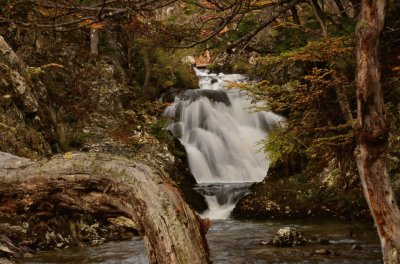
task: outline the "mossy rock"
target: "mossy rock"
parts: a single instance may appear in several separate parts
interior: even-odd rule
[[[174,138],[170,134],[170,138],[169,151],[173,154],[175,158],[175,162],[171,168],[167,168],[173,181],[177,184],[183,193],[185,197],[186,202],[194,209],[198,212],[203,212],[208,209],[208,206],[204,196],[197,192],[194,188],[197,183],[189,168],[188,160],[186,151],[184,147],[178,139]]]
[[[252,192],[240,200],[236,205],[232,213],[233,217],[240,219],[284,219],[329,218],[333,217],[344,220],[349,219],[370,219],[370,214],[360,186],[353,186],[344,190],[341,186],[328,186],[318,180],[302,175],[298,174],[293,176],[280,179],[268,179],[252,186]]]

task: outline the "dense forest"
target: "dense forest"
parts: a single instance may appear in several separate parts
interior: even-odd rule
[[[173,117],[165,115],[166,108],[190,96],[190,104],[205,96],[213,104],[231,106],[232,98],[220,93],[189,94],[185,91],[199,88],[199,78],[206,76],[213,84],[229,74],[240,74],[244,78],[226,82],[226,92],[240,90],[253,104],[246,110],[252,113],[274,113],[282,119],[275,124],[264,125],[268,129],[256,148],[269,163],[268,174],[239,197],[230,217],[242,220],[295,220],[336,219],[350,224],[356,221],[374,222],[379,235],[384,263],[400,263],[400,211],[397,204],[400,192],[400,2],[393,0],[265,0],[131,0],[1,0],[0,9],[0,263],[24,257],[28,253],[52,249],[101,244],[108,241],[128,239],[139,234],[144,237],[150,263],[209,263],[211,259],[205,235],[211,223],[198,216],[209,208],[207,195],[198,190],[187,145],[180,134],[166,127],[179,119],[182,109]]]

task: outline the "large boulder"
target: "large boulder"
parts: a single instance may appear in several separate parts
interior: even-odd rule
[[[28,81],[25,76],[28,70],[22,63],[18,57],[0,35],[0,151],[4,151],[11,152],[18,155],[34,158],[50,154],[50,148],[43,136],[37,129],[41,124],[41,120],[38,114],[40,108],[36,93]]]
[[[289,176],[285,176],[285,169],[281,167],[273,167],[268,171],[268,175],[262,182],[255,184],[251,187],[251,192],[237,203],[233,211],[233,217],[244,219],[248,218],[267,219],[281,219],[330,218],[334,217],[341,220],[352,219],[370,219],[370,214],[356,173],[348,173],[344,179],[341,175],[339,168],[333,163],[324,168],[321,168],[321,172],[307,175],[307,171],[291,171]]]
[[[22,70],[22,69],[24,66],[21,60],[11,48],[2,36],[0,34],[0,61],[10,66],[14,69]]]
[[[304,245],[307,243],[307,239],[305,238],[303,233],[298,231],[294,228],[288,227],[282,227],[275,233],[272,240],[271,239],[271,244],[275,246],[282,247],[295,246]]]
[[[219,90],[218,90],[196,89],[194,90],[187,90],[182,92],[179,96],[181,99],[186,100],[190,100],[190,102],[193,102],[198,100],[202,97],[206,97],[207,98],[212,102],[221,102],[226,105],[230,107],[231,103],[225,91]]]

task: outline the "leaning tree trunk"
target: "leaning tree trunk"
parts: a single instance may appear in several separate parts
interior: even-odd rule
[[[356,154],[356,160],[366,198],[380,237],[384,263],[400,263],[400,212],[392,190],[385,160],[385,156],[388,140],[388,133],[381,82],[380,66],[378,53],[380,36],[383,29],[386,10],[386,0],[363,0],[361,8],[361,12],[356,34],[357,44],[356,50],[357,68],[356,80],[357,92],[357,108],[358,114],[356,128],[357,143]]]
[[[143,238],[147,248],[150,263],[172,264],[195,263],[210,263],[208,249],[205,234],[210,222],[203,220],[184,202],[180,193],[170,182],[162,171],[152,169],[142,163],[103,154],[88,154],[78,153],[55,157],[49,161],[37,163],[0,152],[0,203],[11,208],[19,208],[19,213],[31,213],[37,210],[49,210],[47,213],[58,212],[80,212],[93,215],[108,214],[120,215],[130,219]]]

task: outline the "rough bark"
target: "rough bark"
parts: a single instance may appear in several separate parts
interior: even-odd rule
[[[320,25],[323,37],[328,37],[328,32],[326,24],[323,18],[323,12],[321,8],[316,0],[310,0],[309,2],[311,6],[315,17]]]
[[[335,87],[335,90],[338,102],[342,113],[346,122],[353,124],[353,117],[349,99],[346,91],[346,87],[344,86],[339,86]]]
[[[134,30],[127,30],[129,31],[125,34],[121,34],[122,40],[126,54],[127,67],[126,72],[127,72],[128,82],[131,83],[133,82],[135,77],[134,72],[135,74],[135,68],[134,64],[135,60],[134,55],[134,48],[135,38],[136,36]]]
[[[335,0],[335,3],[338,8],[339,11],[343,18],[344,17],[348,17],[346,13],[346,11],[341,0]]]
[[[92,56],[96,56],[100,53],[98,51],[99,39],[98,30],[96,29],[90,29],[90,55]]]
[[[299,18],[296,6],[292,6],[294,7],[290,7],[292,8],[290,9],[293,21],[293,23],[300,25],[301,25],[300,18]]]
[[[151,68],[149,55],[149,51],[146,47],[143,52],[143,56],[145,71],[145,75],[143,87],[143,92],[146,94],[148,94],[149,85],[150,85],[151,72]]]
[[[379,40],[383,29],[386,10],[386,0],[380,0],[374,1],[366,0],[362,1],[361,12],[356,34],[356,45],[357,72],[356,76],[357,96],[357,115],[356,134],[357,138],[356,159],[364,193],[380,236],[384,263],[400,263],[400,212],[392,190],[385,159],[385,155],[388,139],[388,133],[381,82],[379,58]]]
[[[81,212],[92,214],[110,214],[123,216],[132,220],[136,228],[144,239],[151,263],[210,263],[207,243],[204,235],[210,222],[201,220],[197,214],[187,206],[178,190],[174,187],[164,175],[162,171],[158,171],[138,162],[103,154],[68,153],[63,156],[58,156],[48,161],[37,163],[0,152],[0,202],[4,204],[15,203],[19,211],[30,211],[41,210]],[[43,203],[47,203],[47,207],[39,206]]]
[[[361,0],[350,0],[351,3],[353,8],[353,17],[358,17],[360,13],[361,7]]]

